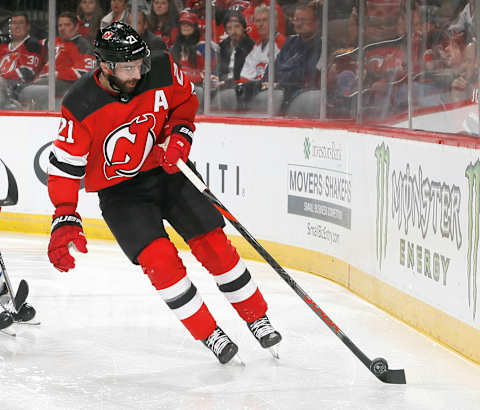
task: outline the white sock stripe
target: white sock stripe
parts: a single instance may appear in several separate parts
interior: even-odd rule
[[[173,311],[177,317],[181,320],[187,319],[188,318],[197,312],[201,307],[203,303],[203,301],[201,297],[197,292],[194,298],[184,305],[179,308],[175,309],[172,309],[172,313]]]
[[[233,281],[239,277],[245,272],[246,268],[246,266],[242,259],[240,258],[237,264],[229,271],[223,274],[214,276],[215,280],[218,285],[222,285]]]
[[[236,303],[244,301],[253,295],[257,289],[257,287],[256,283],[252,280],[250,280],[245,286],[240,289],[236,291],[230,292],[222,292],[230,303]]]
[[[192,284],[190,280],[187,276],[185,276],[174,284],[164,289],[157,290],[159,293],[163,300],[167,302],[168,301],[179,296],[188,290]]]

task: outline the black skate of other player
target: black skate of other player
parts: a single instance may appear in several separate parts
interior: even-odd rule
[[[25,280],[21,280],[17,291],[14,295],[1,253],[0,252],[0,330],[5,329],[15,322],[27,322],[33,319],[36,313],[34,308],[25,302],[28,296],[29,290],[28,284]],[[0,159],[0,192],[6,193],[5,196],[0,198],[0,211],[3,206],[15,205],[18,201],[18,190],[15,178],[9,168]]]

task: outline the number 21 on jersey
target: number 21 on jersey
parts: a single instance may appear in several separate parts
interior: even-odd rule
[[[60,121],[60,125],[57,138],[58,140],[69,143],[74,143],[73,134],[73,126],[74,124],[72,120],[68,120],[68,122],[65,118],[61,118]],[[65,130],[66,132],[66,137],[61,133]]]

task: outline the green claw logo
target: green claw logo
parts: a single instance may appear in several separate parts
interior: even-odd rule
[[[468,238],[467,261],[468,302],[470,307],[473,311],[473,319],[476,315],[477,295],[477,259],[480,235],[480,162],[478,159],[474,164],[470,163],[465,170],[465,175],[468,181],[469,194],[468,199]]]
[[[305,137],[304,144],[304,151],[305,159],[310,159],[311,146],[311,142],[309,138],[310,137]]]

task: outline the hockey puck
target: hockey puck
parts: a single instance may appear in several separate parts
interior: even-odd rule
[[[383,374],[388,371],[388,365],[387,361],[383,358],[377,358],[372,361],[370,365],[370,369],[375,375],[379,376]]]

